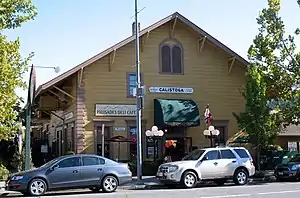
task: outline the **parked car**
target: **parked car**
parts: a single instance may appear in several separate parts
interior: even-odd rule
[[[274,174],[277,179],[277,180],[281,181],[286,180],[299,180],[300,178],[300,154],[297,154],[287,162],[279,165],[275,168]]]
[[[59,189],[82,188],[88,188],[95,192],[102,191],[110,193],[116,191],[118,185],[132,181],[132,174],[127,164],[123,163],[118,163],[109,159],[95,155],[77,154],[79,155],[70,155],[62,156],[52,160],[51,161],[36,169],[19,172],[10,176],[6,182],[6,189],[10,191],[18,191],[25,195],[36,196],[44,195],[46,191],[50,191]]]
[[[192,188],[196,186],[198,182],[203,181],[213,181],[219,185],[223,185],[228,179],[233,178],[234,183],[238,185],[242,185],[247,184],[249,178],[255,174],[255,167],[253,163],[252,158],[248,150],[242,147],[219,147],[215,148],[198,149],[193,151],[186,156],[180,161],[172,162],[163,164],[158,168],[157,177],[163,184],[168,185],[181,184],[187,188]]]

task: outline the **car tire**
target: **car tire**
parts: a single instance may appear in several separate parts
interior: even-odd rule
[[[102,181],[101,186],[101,190],[102,188],[103,192],[107,193],[111,193],[116,191],[118,186],[118,180],[115,176],[109,175],[107,176],[105,176]]]
[[[216,179],[215,181],[214,179],[214,184],[215,182],[218,186],[222,186],[226,183],[226,179]]]
[[[192,188],[196,187],[197,183],[198,183],[196,174],[194,172],[188,171],[184,173],[181,180],[181,184],[186,188]]]
[[[31,196],[41,196],[45,194],[47,190],[48,187],[46,183],[43,179],[38,178],[34,178],[36,179],[31,180],[29,184],[27,189],[27,193],[25,193]]]
[[[237,169],[234,174],[233,179],[234,183],[237,185],[244,185],[248,183],[248,180],[249,176],[246,170],[242,169]]]
[[[90,187],[89,190],[90,190],[94,193],[96,193],[100,191],[101,189],[101,188],[96,186],[94,187]]]

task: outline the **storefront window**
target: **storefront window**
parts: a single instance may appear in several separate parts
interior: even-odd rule
[[[226,144],[225,131],[225,127],[224,126],[220,127],[214,127],[220,131],[220,133],[218,137],[216,137],[215,142],[217,144],[221,146]]]

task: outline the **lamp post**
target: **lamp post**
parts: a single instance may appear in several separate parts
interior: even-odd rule
[[[54,69],[57,74],[60,70],[59,67],[54,67],[40,66],[36,66],[32,65],[31,67],[29,80],[28,89],[28,96],[27,103],[25,107],[26,111],[26,123],[25,142],[25,170],[29,170],[30,169],[31,155],[31,117],[32,105],[34,102],[36,86],[36,73],[34,68],[50,68]]]
[[[165,134],[164,133],[162,130],[158,130],[158,127],[156,126],[152,126],[151,130],[147,130],[146,133],[145,133],[147,137],[149,137],[153,138],[154,144],[154,161],[156,161],[156,153],[158,153],[156,147],[157,149],[157,137],[161,137]]]
[[[211,147],[214,147],[214,143],[213,139],[218,136],[219,136],[220,132],[220,131],[214,128],[215,127],[211,125],[211,126],[208,127],[208,129],[203,131],[203,135],[208,138],[210,139]]]

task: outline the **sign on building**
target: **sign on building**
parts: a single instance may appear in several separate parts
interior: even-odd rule
[[[96,104],[95,111],[95,116],[108,116],[114,117],[112,116],[127,117],[131,117],[136,116],[136,105],[126,105],[108,104]]]
[[[166,93],[183,94],[190,94],[194,92],[193,88],[189,88],[175,87],[149,87],[149,92],[152,93]]]

